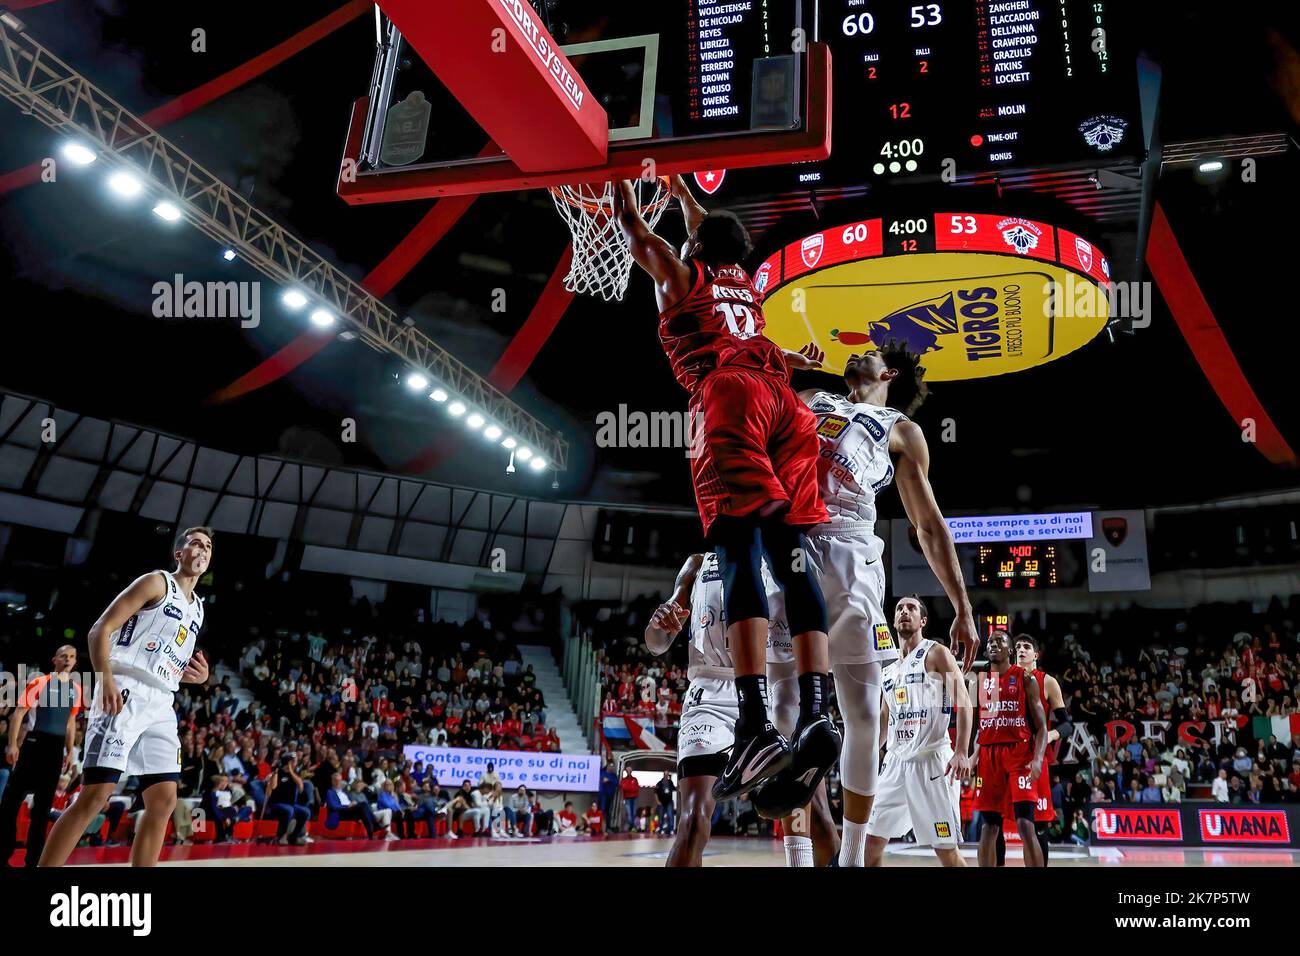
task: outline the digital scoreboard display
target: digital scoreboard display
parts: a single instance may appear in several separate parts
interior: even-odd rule
[[[1026,542],[1022,543],[991,543],[976,546],[975,587],[1005,590],[1038,590],[1073,586],[1080,581],[1079,563],[1069,544],[1060,542]]]
[[[656,143],[802,129],[805,47],[793,39],[813,29],[808,0],[658,0],[652,5],[591,3],[586,0],[555,0],[546,7],[560,49],[609,117],[610,143],[645,143],[649,158]],[[372,108],[374,155],[366,156],[370,168],[404,168],[468,163],[500,152],[487,146],[487,135],[399,33],[391,51],[381,51],[374,71],[379,83]]]
[[[961,176],[993,170],[1136,157],[1144,153],[1130,1],[1106,0],[940,0],[923,4],[901,0],[821,0],[820,37],[832,47],[835,76],[835,155],[824,165],[824,181],[867,181],[949,173]]]

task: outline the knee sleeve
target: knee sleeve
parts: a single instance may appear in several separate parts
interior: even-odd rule
[[[799,693],[797,668],[794,661],[779,663],[768,663],[767,667],[769,707],[772,721],[782,735],[789,739],[793,733],[799,716]]]
[[[841,755],[841,779],[844,787],[862,796],[875,796],[879,767],[880,720],[882,671],[879,662],[862,664],[832,664],[837,704],[844,722],[844,740]]]
[[[777,520],[765,520],[762,525],[761,540],[773,576],[782,589],[791,635],[797,635],[813,632],[825,633],[827,629],[827,613],[825,601],[811,561],[806,552],[807,539],[800,531]]]
[[[767,620],[770,615],[766,592],[761,576],[762,544],[757,524],[751,519],[724,516],[717,518],[710,530],[709,537],[717,556],[721,575],[727,626],[741,621],[759,618]]]

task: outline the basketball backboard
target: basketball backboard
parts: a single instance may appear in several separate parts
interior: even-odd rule
[[[608,117],[608,143],[601,163],[538,171],[500,149],[438,75],[440,65],[426,63],[395,23],[381,16],[377,23],[377,51],[369,91],[354,107],[338,191],[348,203],[367,203],[534,188],[573,183],[792,163],[826,159],[830,152],[830,60],[828,47],[805,40],[813,34],[812,0],[760,0],[740,4],[718,0],[661,0],[654,4],[612,4],[590,0],[545,0],[515,13],[536,18]],[[493,54],[476,52],[482,45],[467,42],[463,57],[481,56],[483,85],[507,101],[518,94],[494,67]],[[549,131],[541,123],[529,133],[543,149]],[[535,120],[524,111],[510,123],[527,127]]]

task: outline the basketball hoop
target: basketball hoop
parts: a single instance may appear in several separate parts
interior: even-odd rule
[[[613,201],[616,182],[603,182],[550,187],[550,192],[556,207],[571,230],[573,251],[571,268],[565,280],[565,288],[572,292],[602,296],[607,301],[621,301],[627,289],[632,263],[631,250],[615,218]],[[651,229],[655,228],[671,197],[671,185],[665,176],[649,181],[638,179],[633,182],[642,215]]]

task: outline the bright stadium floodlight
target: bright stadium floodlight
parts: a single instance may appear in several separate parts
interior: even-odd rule
[[[310,320],[313,325],[322,328],[328,328],[333,326],[335,322],[335,318],[333,314],[327,310],[322,308],[318,308],[311,313]]]
[[[443,388],[435,388],[429,396],[431,400],[441,403],[448,400],[448,394]]]
[[[449,414],[450,414],[454,417],[458,417],[462,415],[466,412],[466,407],[461,401],[454,401],[447,408]]]
[[[532,450],[525,446],[518,448],[516,455],[520,461],[528,461],[533,455]]]
[[[517,440],[511,436],[507,436],[501,443],[503,447],[509,450],[512,450],[516,448],[518,444]]]
[[[290,289],[285,292],[282,297],[282,301],[285,306],[292,310],[296,310],[301,308],[307,304],[308,300],[307,296],[300,290],[296,289]]]
[[[223,251],[222,258],[227,262],[234,261],[237,255],[235,251],[228,248]]]
[[[530,468],[535,471],[540,472],[546,467],[547,463],[543,457],[535,455],[529,463]]]
[[[143,185],[139,179],[128,173],[119,171],[111,175],[108,180],[108,185],[111,190],[123,198],[131,199],[139,195],[143,190]]]
[[[476,412],[471,414],[470,414],[466,420],[467,427],[476,430],[482,428],[485,422],[485,417]]]
[[[418,372],[412,372],[407,375],[406,382],[407,387],[415,391],[422,391],[429,386],[428,379],[422,374]]]
[[[174,222],[181,218],[181,211],[174,204],[164,201],[158,203],[153,209],[154,214],[165,221]]]
[[[64,157],[76,165],[85,166],[95,162],[98,157],[95,152],[79,142],[69,142],[64,145],[61,151]]]
[[[498,426],[494,424],[487,426],[483,433],[484,437],[489,440],[497,440],[502,434],[502,429]]]

